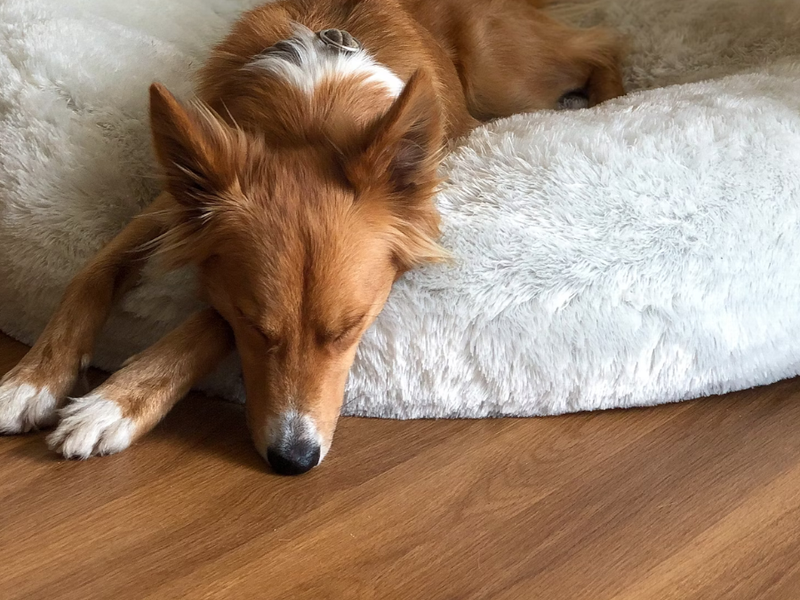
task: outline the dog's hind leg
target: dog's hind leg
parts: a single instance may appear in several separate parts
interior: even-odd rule
[[[53,424],[56,419],[56,412],[71,391],[82,368],[88,366],[96,337],[105,321],[114,302],[135,283],[148,252],[145,246],[163,232],[165,227],[162,211],[173,201],[169,195],[161,194],[155,201],[129,224],[84,267],[69,284],[58,307],[35,344],[22,360],[0,380],[0,433],[18,433]]]
[[[189,390],[191,386],[208,373],[234,349],[233,335],[228,324],[210,307],[197,313],[154,345],[129,360],[124,367],[88,395],[74,400],[61,410],[61,418],[57,428],[48,438],[49,447],[69,458],[86,458],[90,456],[115,453],[127,448],[133,441],[150,431]]]
[[[578,29],[564,25],[549,16],[528,0],[496,0],[474,3],[471,10],[454,11],[461,34],[450,43],[456,50],[456,61],[471,113],[478,119],[485,120],[533,110],[560,108],[563,96],[571,94],[584,94],[589,107],[624,94],[620,65],[623,55],[623,45],[617,35],[603,28]]]
[[[586,93],[589,107],[623,95],[625,92],[620,64],[623,52],[621,43],[616,36],[607,30],[601,29],[590,29],[586,30],[576,30],[570,41],[569,47],[570,53],[571,69],[579,81],[583,79],[585,83],[580,89]]]

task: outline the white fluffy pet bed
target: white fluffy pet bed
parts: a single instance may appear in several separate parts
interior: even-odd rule
[[[518,116],[477,130],[443,165],[447,181],[438,200],[444,219],[444,244],[458,256],[456,266],[423,269],[399,281],[383,314],[363,340],[348,386],[346,413],[387,417],[530,415],[663,403],[771,382],[800,373],[800,0],[605,0],[557,8],[579,24],[605,23],[629,35],[631,55],[625,72],[631,95],[591,110]],[[246,3],[229,0],[3,0],[0,4],[0,329],[30,344],[43,327],[71,275],[157,193],[146,116],[148,83],[158,79],[182,96],[191,93],[191,74]],[[128,298],[107,327],[94,361],[111,369],[178,323],[196,306],[191,272],[147,283]],[[232,398],[242,396],[234,359],[204,386]]]

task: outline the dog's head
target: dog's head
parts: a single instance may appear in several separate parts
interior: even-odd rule
[[[362,336],[384,306],[394,281],[408,268],[444,257],[437,243],[439,217],[432,200],[437,182],[436,170],[443,141],[442,125],[432,86],[424,75],[414,75],[388,110],[366,126],[337,135],[335,140],[294,143],[268,139],[253,130],[243,131],[200,105],[183,106],[158,84],[151,86],[151,122],[156,152],[166,174],[166,190],[176,199],[171,228],[161,241],[161,254],[170,265],[197,264],[208,300],[232,326],[241,358],[246,388],[248,422],[257,449],[279,473],[301,473],[318,464],[329,449],[343,399],[345,383]]]

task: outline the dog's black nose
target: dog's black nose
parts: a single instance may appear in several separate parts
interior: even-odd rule
[[[320,453],[320,447],[312,442],[298,441],[287,447],[268,448],[267,453],[267,458],[273,470],[277,473],[283,475],[296,475],[304,473],[308,471],[319,463]]]

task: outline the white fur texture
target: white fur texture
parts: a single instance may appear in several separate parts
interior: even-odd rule
[[[631,95],[590,110],[519,115],[479,129],[447,158],[442,171],[448,180],[438,200],[444,219],[444,244],[456,254],[457,265],[422,269],[398,281],[386,308],[362,343],[348,386],[345,413],[388,417],[528,415],[661,403],[768,383],[800,373],[800,4],[794,0],[601,0],[555,8],[581,24],[607,23],[630,36],[630,57],[625,73]],[[4,0],[0,10],[0,328],[30,344],[40,332],[71,275],[158,192],[146,118],[147,85],[155,78],[185,96],[192,84],[186,73],[197,67],[243,4],[221,0],[138,1],[94,0]],[[137,288],[114,314],[95,353],[95,364],[110,369],[163,334],[196,308],[191,272],[180,272]],[[242,390],[235,361],[230,361],[205,388],[240,399]]]
[[[399,96],[404,84],[391,70],[378,63],[364,49],[353,52],[334,52],[312,32],[308,28],[297,26],[293,37],[285,42],[292,48],[297,62],[289,60],[281,54],[265,54],[260,56],[246,66],[246,68],[264,70],[287,81],[309,96],[313,96],[317,88],[325,82],[337,82],[355,79],[366,85],[377,85],[385,89],[393,97]]]
[[[117,403],[96,393],[72,401],[64,408],[60,410],[60,421],[55,431],[48,436],[47,441],[50,448],[68,458],[86,459],[93,455],[103,455],[116,453],[129,447],[135,430],[135,425],[131,419],[123,417],[121,409]]]
[[[21,433],[52,424],[56,419],[56,399],[47,387],[40,389],[28,384],[17,384],[10,381],[0,385],[0,433],[10,434]]]

